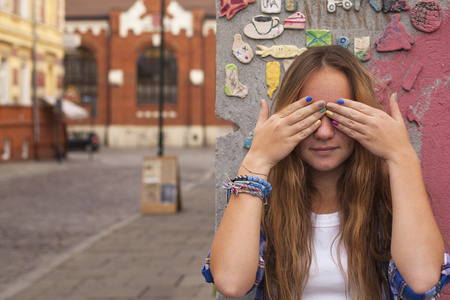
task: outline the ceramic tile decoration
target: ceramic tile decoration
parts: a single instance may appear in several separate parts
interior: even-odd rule
[[[411,21],[415,28],[422,31],[430,33],[436,30],[440,27],[442,21],[443,15],[443,11],[441,6],[436,1],[430,0],[420,1],[412,8],[411,13]]]
[[[279,18],[275,17],[262,15],[260,15],[253,17],[253,18],[250,24],[247,24],[244,28],[244,34],[248,37],[254,39],[272,39],[282,34],[284,30],[284,26],[281,23]]]
[[[278,88],[279,84],[281,71],[279,62],[275,61],[271,62],[267,62],[266,67],[266,84],[267,84],[269,88],[267,92],[271,100],[275,90]]]
[[[252,142],[254,134],[253,130],[249,135],[244,142],[244,147],[248,149],[250,149]]]
[[[359,38],[355,38],[354,41],[354,55],[360,60],[364,62],[369,60],[371,58],[370,37],[371,36],[367,36],[365,37]]]
[[[298,48],[297,46],[293,45],[274,45],[270,48],[265,46],[257,45],[258,50],[256,52],[257,55],[261,55],[262,57],[266,57],[270,55],[275,58],[292,58],[297,56],[307,50],[307,48]]]
[[[355,0],[354,6],[355,4],[355,10],[357,11],[361,10],[360,9],[361,0]]]
[[[408,5],[407,0],[383,0],[383,12],[395,12],[406,11],[410,10],[410,6]]]
[[[376,12],[380,12],[381,10],[381,8],[378,3],[374,0],[369,0],[369,2],[372,7]]]
[[[404,49],[407,50],[411,49],[411,44],[413,44],[414,40],[411,35],[407,33],[404,26],[400,21],[400,14],[393,14],[391,18],[391,22],[387,26],[384,31],[383,35],[376,41],[377,49],[379,51],[392,51]]]
[[[222,17],[226,15],[227,19],[231,19],[238,11],[243,9],[247,7],[248,3],[252,3],[256,1],[254,0],[220,0],[220,7],[219,16]]]
[[[248,63],[253,59],[254,55],[252,48],[246,43],[242,40],[242,36],[239,34],[235,34],[234,38],[234,42],[232,46],[232,51],[233,55],[241,62],[244,63]]]
[[[345,36],[340,36],[337,41],[339,46],[341,46],[345,48],[348,48],[348,46],[350,42],[349,38],[348,38]]]
[[[282,1],[280,0],[260,0],[261,2],[261,11],[264,13],[280,13],[281,11]]]
[[[342,6],[345,10],[350,10],[353,5],[351,1],[347,0],[327,0],[327,11],[331,13],[336,11],[336,7],[338,6]]]
[[[304,29],[305,25],[305,19],[306,21],[305,15],[299,12],[297,12],[289,16],[284,19],[284,28],[287,29]]]
[[[332,44],[332,40],[331,31],[329,30],[324,30],[312,29],[306,31],[306,41],[307,47],[325,46],[330,45]]]
[[[238,71],[236,65],[232,64],[228,64],[225,69],[226,71],[226,82],[224,90],[225,90],[226,95],[244,98],[246,97],[248,93],[248,89],[246,86],[239,82],[238,75]]]
[[[284,59],[282,62],[285,73],[286,73],[289,68],[293,62],[295,60],[293,59]]]
[[[406,91],[410,91],[420,72],[423,66],[419,61],[416,61],[412,66],[409,71],[403,82],[403,87]]]
[[[297,0],[284,0],[285,5],[283,6],[285,6],[285,10],[289,12],[292,12],[297,10]]]

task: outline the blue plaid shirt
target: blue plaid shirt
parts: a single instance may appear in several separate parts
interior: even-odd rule
[[[441,277],[438,283],[426,293],[420,294],[415,293],[406,283],[397,269],[392,259],[390,260],[387,272],[387,275],[390,286],[390,300],[404,299],[405,300],[425,300],[438,299],[443,291],[444,286],[450,282],[450,256],[446,251],[444,254],[444,262],[441,273]],[[263,294],[264,286],[262,282],[264,276],[265,264],[263,257],[266,245],[265,234],[261,227],[260,237],[259,258],[259,264],[256,276],[255,284],[249,292],[250,292],[256,289],[254,300],[263,300]],[[210,271],[210,252],[209,250],[205,264],[202,270],[202,273],[207,283],[213,283],[213,278]]]

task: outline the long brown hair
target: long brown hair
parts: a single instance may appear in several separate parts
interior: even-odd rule
[[[356,142],[354,153],[344,164],[344,170],[338,182],[338,195],[340,214],[340,235],[335,242],[342,243],[347,253],[348,270],[346,276],[348,296],[355,299],[382,299],[383,289],[388,292],[388,286],[383,274],[382,265],[391,258],[389,249],[392,217],[392,206],[387,168],[384,161],[372,154]],[[298,157],[295,150],[277,164],[270,172],[269,179],[273,187],[269,203],[266,207],[263,216],[263,226],[265,230],[267,243],[264,257],[266,265],[265,276],[265,296],[269,299],[300,299],[308,279],[313,251],[313,227],[311,222],[312,198],[317,193],[311,181],[309,166]],[[328,46],[309,49],[296,59],[285,74],[275,101],[274,111],[277,112],[298,99],[300,92],[306,81],[314,72],[325,67],[331,67],[346,74],[355,100],[377,108],[383,109],[376,98],[373,88],[373,77],[368,73],[359,60],[347,50],[339,46]],[[343,273],[340,261],[339,266]]]

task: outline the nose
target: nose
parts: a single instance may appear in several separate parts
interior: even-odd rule
[[[330,139],[334,136],[335,132],[335,128],[332,124],[332,120],[326,116],[321,117],[321,123],[319,127],[315,132],[315,137],[318,139],[322,140],[326,140]]]

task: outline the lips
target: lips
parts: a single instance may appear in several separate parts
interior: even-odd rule
[[[321,155],[329,155],[333,153],[339,147],[318,147],[316,148],[312,148],[310,149],[316,153],[316,154]]]

